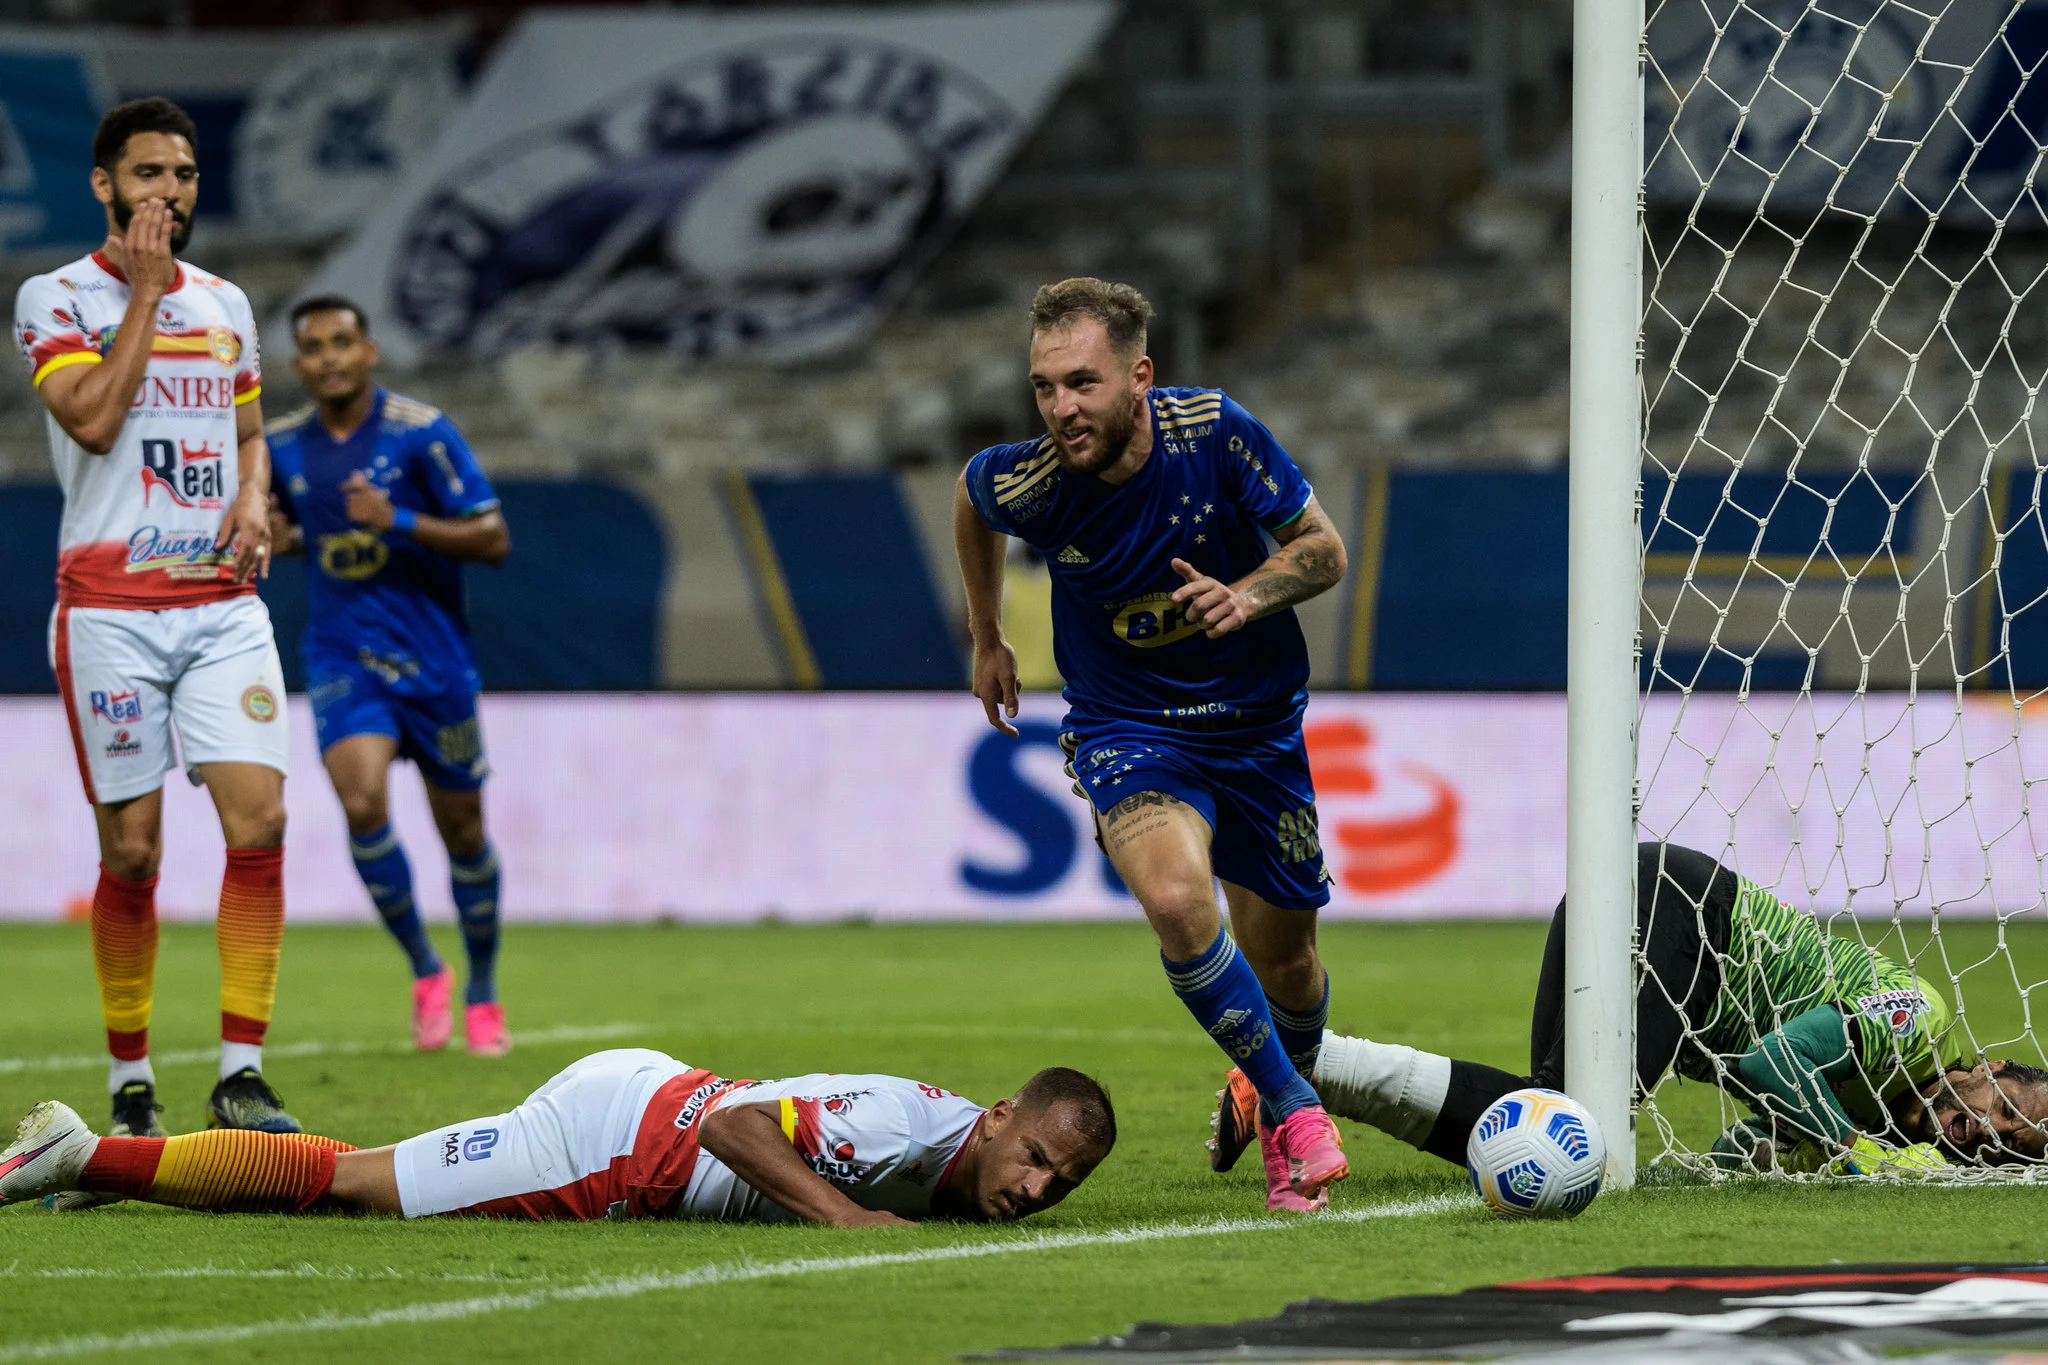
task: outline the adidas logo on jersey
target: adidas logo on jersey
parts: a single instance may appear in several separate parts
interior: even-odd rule
[[[1089,558],[1075,546],[1070,544],[1057,553],[1055,559],[1059,562],[1067,564],[1087,564],[1091,562]]]

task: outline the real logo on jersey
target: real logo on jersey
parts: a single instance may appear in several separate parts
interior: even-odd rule
[[[267,687],[259,684],[247,688],[240,698],[241,709],[252,720],[262,723],[267,723],[273,720],[277,714],[278,706],[275,694]]]
[[[518,346],[620,341],[661,346],[700,357],[745,350],[802,356],[840,346],[866,329],[965,212],[1012,139],[1018,113],[971,73],[897,44],[865,38],[787,36],[724,49],[602,98],[557,125],[527,131],[456,169],[423,198],[402,236],[394,292],[402,318],[428,342],[495,352]]]
[[[1201,632],[1202,626],[1187,621],[1183,604],[1175,602],[1168,591],[1143,595],[1110,608],[1114,612],[1113,629],[1117,637],[1136,647],[1151,648],[1175,642]]]
[[[384,567],[389,558],[389,547],[378,532],[364,529],[324,534],[318,538],[317,555],[322,571],[332,578],[350,581],[358,581],[372,577]]]
[[[142,720],[142,710],[138,688],[116,692],[94,690],[89,693],[89,702],[95,719],[118,725]]]
[[[140,472],[147,508],[158,491],[165,493],[176,506],[189,509],[218,510],[224,506],[223,453],[204,441],[195,448],[185,442],[162,439],[143,439],[141,443],[142,468]]]

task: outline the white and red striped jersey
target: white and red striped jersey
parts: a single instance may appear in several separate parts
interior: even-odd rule
[[[889,1075],[820,1073],[794,1078],[745,1084],[718,1097],[718,1105],[777,1102],[785,1134],[812,1169],[862,1207],[913,1219],[929,1216],[933,1199],[986,1110],[960,1096],[928,1084]],[[711,1153],[700,1151],[674,1216],[723,1220],[783,1221],[793,1217],[743,1181]]]
[[[239,490],[239,460],[236,410],[261,392],[257,333],[249,303],[240,288],[225,280],[181,263],[175,284],[160,304],[147,371],[111,452],[96,456],[76,444],[51,415],[47,419],[53,466],[65,495],[58,572],[58,601],[69,606],[156,609],[216,601],[255,591],[255,584],[234,585],[231,558],[214,551],[224,510]],[[15,336],[37,387],[61,367],[99,363],[113,345],[131,296],[124,274],[96,251],[51,273],[30,277],[18,291],[15,310]]]

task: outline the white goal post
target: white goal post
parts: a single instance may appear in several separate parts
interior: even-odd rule
[[[2048,1097],[2048,1058],[2033,1024],[2031,998],[2048,999],[2048,806],[2032,788],[2048,778],[2048,161],[2048,0],[1575,0],[1573,123],[1565,1082],[1606,1133],[1611,1189],[1652,1168],[1722,1179],[1749,1136],[1724,1058],[1743,1029],[1758,1045],[1819,1000],[1839,1009],[1855,1070],[1832,1090],[1861,1130],[1909,1142],[1915,1097],[1961,1068],[2009,1061]],[[1636,841],[1665,840],[1705,852],[1819,927],[1812,982],[1763,985],[1778,941],[1713,946],[1714,971],[1741,984],[1712,1020],[1685,1021],[1694,1085],[1668,1079],[1635,1097],[1636,986],[1663,988],[1636,941]],[[1778,1174],[1826,1177],[1841,1168],[1797,1164],[1797,1123],[1742,1150]],[[2048,1178],[2012,1146],[1939,1170],[1960,1179]]]
[[[1636,1163],[1632,1107],[1634,991],[1631,951],[1634,927],[1637,628],[1641,551],[1637,517],[1641,464],[1637,335],[1641,320],[1642,236],[1639,205],[1643,110],[1640,56],[1644,22],[1643,0],[1577,0],[1574,19],[1570,341],[1566,923],[1566,1085],[1594,1116],[1607,1142],[1606,1188],[1626,1189],[1633,1183]]]

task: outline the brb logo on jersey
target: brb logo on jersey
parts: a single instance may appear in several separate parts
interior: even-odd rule
[[[1136,647],[1150,648],[1176,642],[1201,632],[1205,627],[1187,621],[1184,604],[1175,602],[1170,592],[1147,594],[1110,608],[1114,615],[1112,627],[1117,637]]]
[[[345,532],[323,534],[318,538],[317,557],[322,571],[330,578],[357,582],[372,577],[384,567],[389,558],[389,548],[378,531],[353,529]]]
[[[402,317],[429,342],[493,352],[517,346],[624,342],[659,345],[697,358],[747,349],[791,356],[825,351],[859,336],[962,217],[1006,150],[1019,115],[974,76],[915,50],[865,38],[770,38],[686,64],[638,86],[612,93],[557,126],[523,133],[456,170],[424,200],[405,230],[394,291]]]
[[[185,442],[165,439],[143,439],[141,443],[142,466],[141,473],[146,507],[150,507],[156,494],[162,491],[178,508],[218,510],[224,506],[223,452],[204,442],[195,447]]]

